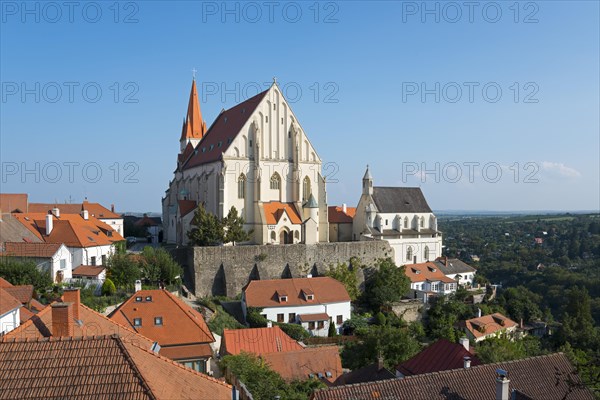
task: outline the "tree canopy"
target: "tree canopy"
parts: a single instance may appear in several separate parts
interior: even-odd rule
[[[373,307],[377,308],[401,300],[403,296],[407,294],[410,289],[410,281],[405,272],[404,266],[397,267],[391,258],[387,258],[379,260],[373,273],[367,280],[365,286],[365,295],[367,300]]]

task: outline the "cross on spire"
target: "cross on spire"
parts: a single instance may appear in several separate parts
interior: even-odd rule
[[[273,83],[276,84],[277,83],[277,79],[274,75],[273,79]]]
[[[190,71],[192,71],[193,78],[195,81],[195,78],[197,70],[194,68]]]

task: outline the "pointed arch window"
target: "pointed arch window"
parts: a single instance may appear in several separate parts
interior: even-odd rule
[[[238,182],[238,198],[240,199],[244,199],[245,197],[246,177],[243,173],[239,175]]]
[[[420,227],[423,228],[424,226],[424,217],[421,217],[420,220]]]
[[[426,246],[425,245],[424,252],[423,256],[425,261],[429,261],[429,248],[430,247]]]
[[[406,254],[406,260],[408,261],[412,260],[413,256],[413,250],[411,246],[410,245],[407,249]]]
[[[281,187],[281,179],[280,175],[276,172],[271,176],[270,184],[270,188],[273,190],[279,190]]]
[[[404,228],[407,229],[408,227],[408,219],[406,216],[404,219]]]
[[[307,176],[306,176],[303,181],[303,201],[307,201],[310,196],[311,192],[311,185],[310,178]]]

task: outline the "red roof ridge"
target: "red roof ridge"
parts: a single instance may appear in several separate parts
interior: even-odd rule
[[[197,313],[203,318],[201,314],[196,310],[190,306],[186,304],[181,300],[168,291],[169,290],[162,289],[173,302],[189,317],[188,312],[183,306],[184,305],[190,309],[193,312]],[[215,339],[209,328],[207,333],[206,329],[196,320],[198,319],[194,317],[190,318],[199,328],[211,338],[214,343]],[[207,324],[205,328],[208,328]]]
[[[103,314],[92,309],[86,306],[82,303],[80,303],[80,307],[83,307],[88,310],[96,313],[102,318],[118,326],[123,328],[131,333],[138,335],[152,343],[155,341],[149,338],[148,338],[137,331],[130,328],[120,323],[109,318]],[[52,307],[46,307],[46,309],[50,309]]]
[[[189,372],[193,372],[193,373],[206,379],[220,384],[228,388],[233,387],[227,383],[194,370],[190,368],[186,367],[182,364],[172,360],[150,350],[151,349],[146,349],[142,347],[135,343],[129,342],[127,344],[138,348],[146,352],[156,356],[159,358],[168,362],[171,364],[183,369]]]

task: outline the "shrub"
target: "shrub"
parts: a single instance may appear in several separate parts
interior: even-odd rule
[[[115,294],[116,292],[116,288],[114,283],[108,278],[106,278],[102,286],[101,291],[103,296],[111,296]]]

